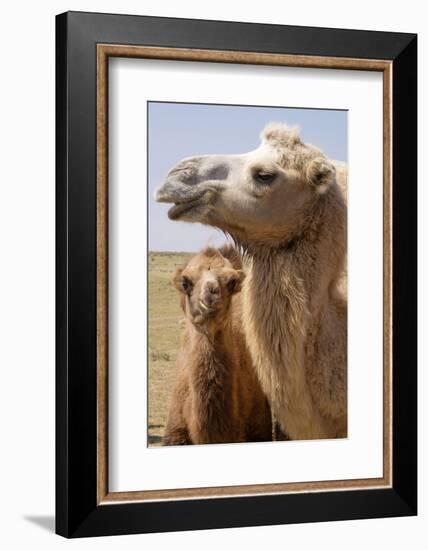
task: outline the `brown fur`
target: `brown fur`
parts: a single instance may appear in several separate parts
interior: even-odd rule
[[[243,276],[241,261],[235,247],[227,246],[220,250],[207,248],[189,261],[185,267],[177,271],[174,281],[181,295],[181,303],[186,316],[183,339],[177,362],[177,377],[171,401],[163,445],[225,443],[272,440],[272,427],[270,409],[253,370],[242,329],[239,292]],[[202,299],[212,306],[208,311],[199,304]],[[208,285],[214,285],[215,295]]]

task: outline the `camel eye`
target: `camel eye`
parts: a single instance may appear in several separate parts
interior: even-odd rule
[[[272,183],[275,178],[276,174],[270,172],[260,171],[255,174],[255,178],[258,183],[264,184],[266,185]]]
[[[188,292],[192,289],[193,285],[191,281],[186,277],[183,277],[181,284],[182,288],[184,292]]]
[[[237,285],[237,279],[233,277],[227,283],[227,287],[229,291],[229,292],[233,293],[236,289]]]

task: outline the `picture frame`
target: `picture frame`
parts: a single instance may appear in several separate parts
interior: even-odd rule
[[[66,537],[78,537],[356,519],[415,515],[417,511],[417,385],[416,316],[417,92],[417,36],[413,34],[302,27],[73,12],[67,12],[56,17],[56,433],[56,533]],[[339,480],[263,487],[247,486],[164,491],[147,497],[138,491],[121,494],[110,493],[108,483],[108,202],[108,62],[111,57],[123,57],[274,66],[373,71],[383,74],[383,281],[384,285],[383,308],[383,476],[377,479]]]

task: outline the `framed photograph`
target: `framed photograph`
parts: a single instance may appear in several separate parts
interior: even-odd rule
[[[416,515],[417,511],[416,244],[417,36],[410,34],[70,12],[56,16],[57,338],[56,401],[56,531],[64,537],[75,537]]]

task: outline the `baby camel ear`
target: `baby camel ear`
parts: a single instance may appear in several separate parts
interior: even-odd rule
[[[241,256],[239,250],[235,246],[230,243],[225,243],[219,250],[220,254],[225,258],[229,260],[232,265],[234,269],[239,270],[242,268],[242,263]]]
[[[245,272],[241,270],[237,270],[226,276],[226,285],[228,290],[230,294],[234,294],[240,291],[242,283],[245,277]]]
[[[177,268],[173,280],[174,285],[178,291],[183,292],[182,283],[182,276],[183,268]]]
[[[336,171],[334,165],[329,161],[322,157],[317,157],[310,162],[307,168],[306,174],[309,183],[316,189],[317,193],[321,194],[325,193],[330,186],[335,181]]]

